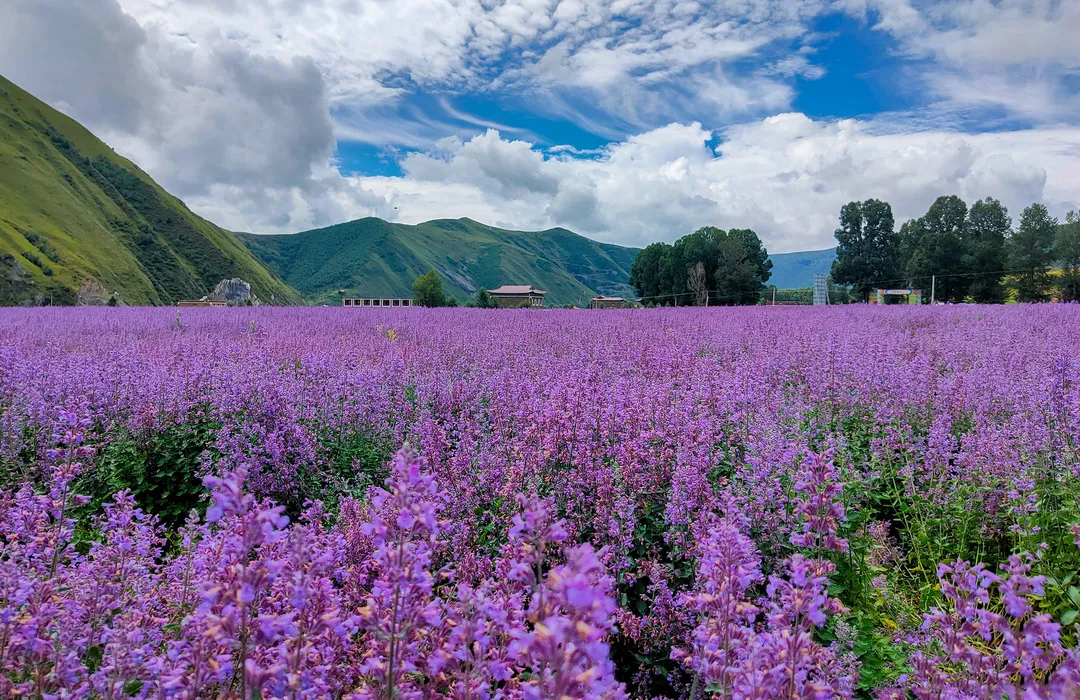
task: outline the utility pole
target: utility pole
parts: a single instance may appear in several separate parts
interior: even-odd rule
[[[776,285],[773,285],[772,296],[772,305],[775,306],[776,302],[776,293],[777,289]]]
[[[931,305],[935,305],[936,278],[936,275],[932,275],[931,303]]]

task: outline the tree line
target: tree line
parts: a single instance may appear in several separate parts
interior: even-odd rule
[[[647,305],[746,305],[758,303],[764,284],[771,275],[772,261],[768,259],[768,252],[755,232],[749,229],[732,229],[727,231],[713,227],[703,227],[671,244],[660,242],[651,244],[640,252],[632,265],[629,282],[635,289],[641,302]]]
[[[1038,202],[1025,208],[1015,229],[1007,208],[994,198],[981,199],[969,206],[957,195],[940,196],[923,216],[906,222],[897,230],[889,203],[874,199],[843,205],[837,230],[837,257],[830,272],[833,282],[848,285],[861,301],[868,301],[878,288],[908,286],[924,290],[923,299],[928,301],[932,284],[935,300],[950,302],[1003,303],[1008,295],[1005,279],[1009,279],[1019,302],[1049,301],[1055,290],[1062,301],[1080,301],[1080,214],[1071,211],[1062,225]],[[1056,278],[1049,273],[1056,264],[1062,267]]]

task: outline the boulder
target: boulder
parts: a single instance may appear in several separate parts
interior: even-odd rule
[[[114,296],[102,284],[92,277],[87,277],[82,283],[76,293],[76,304],[80,306],[104,306],[109,304],[110,297]]]
[[[211,300],[227,302],[230,306],[259,305],[260,303],[257,297],[253,292],[249,283],[239,278],[221,280],[210,295]]]

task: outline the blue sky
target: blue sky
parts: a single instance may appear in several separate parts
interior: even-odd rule
[[[838,11],[820,16],[809,27],[817,36],[813,42],[813,65],[821,69],[821,76],[791,76],[790,84],[793,90],[792,108],[814,119],[860,118],[883,112],[916,110],[925,99],[912,75],[912,60],[903,56],[898,42],[888,35],[872,29],[880,14],[870,10],[863,19]],[[620,123],[619,116],[590,111],[587,101],[573,105],[601,124],[605,130],[537,112],[527,90],[510,88],[494,92],[484,88],[453,91],[428,91],[410,84],[410,90],[397,106],[396,116],[405,122],[414,119],[416,114],[433,115],[466,132],[490,123],[506,136],[523,136],[542,149],[569,145],[582,151],[596,151],[610,142],[633,135],[634,130]],[[338,141],[335,155],[343,172],[362,175],[401,176],[401,156],[415,148],[343,139]],[[692,115],[710,128],[721,129],[731,120],[704,112]],[[735,66],[736,70],[752,74],[760,65],[759,57]],[[798,49],[798,42],[788,42],[772,51],[778,58]],[[656,119],[651,125],[664,126],[664,119]]]
[[[1044,202],[1057,217],[1080,204],[1080,2],[1072,0],[301,0],[10,0],[0,8],[0,72],[81,121],[202,214],[234,230],[288,233],[369,215],[408,222],[465,216],[512,229],[566,227],[597,239],[629,245],[675,239],[703,225],[755,228],[773,252],[829,247],[840,206],[854,199],[879,198],[891,202],[898,221],[921,215],[939,194],[999,198],[1015,217],[1031,202]]]

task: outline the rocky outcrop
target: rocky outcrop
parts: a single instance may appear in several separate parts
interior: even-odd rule
[[[253,292],[249,283],[240,278],[224,279],[218,283],[210,296],[211,300],[227,302],[231,306],[259,305],[260,301]]]
[[[76,304],[80,306],[101,306],[110,305],[110,298],[116,298],[102,284],[92,277],[88,277],[82,283],[76,293]]]

